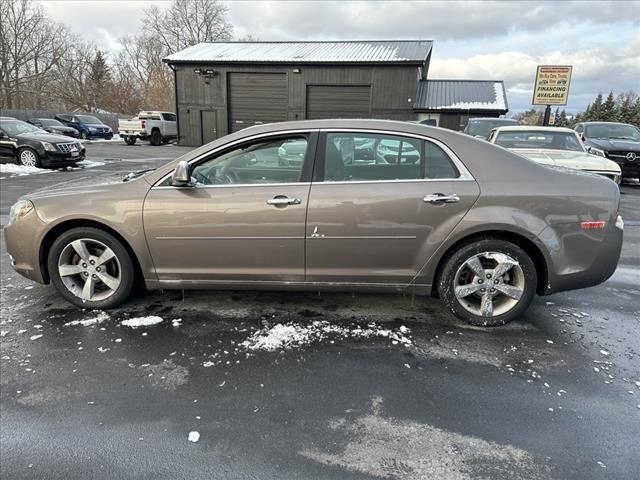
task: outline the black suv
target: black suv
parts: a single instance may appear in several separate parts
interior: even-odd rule
[[[0,117],[0,162],[12,161],[28,167],[43,167],[58,168],[72,166],[81,161],[85,158],[85,149],[79,141],[67,136],[51,134],[31,124],[9,117]]]
[[[622,172],[622,178],[640,178],[640,130],[636,127],[629,124],[610,122],[584,122],[576,124],[574,129],[579,135],[590,153],[605,157],[619,164]]]

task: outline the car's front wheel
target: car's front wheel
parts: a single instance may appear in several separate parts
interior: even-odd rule
[[[80,227],[69,230],[56,239],[51,247],[48,257],[48,269],[52,282],[58,291],[71,303],[84,308],[99,309],[113,308],[123,303],[129,295],[134,285],[135,273],[133,262],[127,250],[119,240],[105,231],[91,227]]]
[[[444,302],[457,317],[470,324],[481,326],[496,326],[503,325],[521,315],[528,307],[535,293],[537,281],[537,273],[533,262],[527,253],[515,244],[501,239],[486,238],[463,246],[452,254],[445,262],[438,280],[438,293]]]
[[[36,167],[38,168],[42,166],[38,153],[34,150],[28,147],[20,150],[18,157],[19,162],[22,166],[31,167]]]
[[[89,140],[90,138],[90,137],[87,131],[82,131],[80,137],[85,140]]]

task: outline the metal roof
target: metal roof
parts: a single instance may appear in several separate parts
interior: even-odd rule
[[[309,42],[230,42],[200,43],[162,59],[168,63],[187,63],[196,62],[219,63],[376,63],[409,63],[422,64],[430,54],[433,42],[429,40],[407,40],[403,41],[349,41]]]
[[[418,110],[449,111],[471,110],[482,111],[499,111],[505,113],[509,110],[503,81],[463,80],[424,80],[419,82],[414,109]]]

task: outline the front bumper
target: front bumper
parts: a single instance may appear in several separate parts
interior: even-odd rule
[[[73,165],[85,159],[86,155],[86,151],[84,149],[79,152],[77,156],[74,156],[70,153],[55,152],[45,151],[40,155],[40,159],[44,167],[53,168],[60,168]]]
[[[109,139],[113,138],[113,132],[94,132],[88,131],[88,135],[90,139],[105,139],[109,140]]]
[[[41,242],[45,232],[46,224],[38,217],[37,213],[34,209],[23,218],[12,224],[8,225],[4,228],[5,241],[7,251],[11,258],[12,266],[17,273],[29,279],[38,283],[49,283],[44,278],[41,266],[40,251]]]

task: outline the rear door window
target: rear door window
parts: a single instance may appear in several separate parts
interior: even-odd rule
[[[448,155],[438,146],[433,143],[416,138],[384,134],[352,132],[343,133],[327,133],[320,152],[324,161],[319,163],[320,171],[316,171],[316,178],[329,182],[360,181],[387,181],[456,178],[460,175]]]

